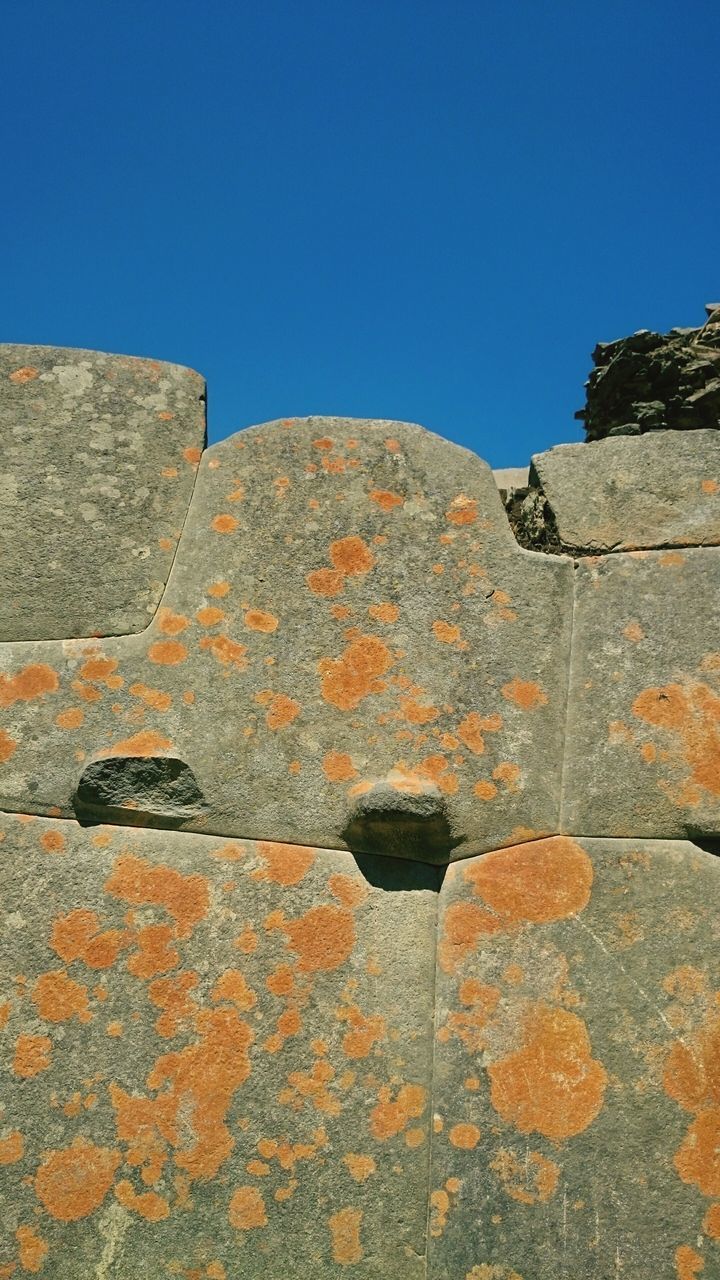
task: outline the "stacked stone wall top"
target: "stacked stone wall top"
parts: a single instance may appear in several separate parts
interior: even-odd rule
[[[196,470],[205,442],[205,390],[203,378],[187,368],[151,360],[48,347],[0,345],[0,432],[3,441],[0,468],[0,523],[2,542],[0,561],[0,641],[37,640],[138,632],[147,628],[162,595],[190,501]]]

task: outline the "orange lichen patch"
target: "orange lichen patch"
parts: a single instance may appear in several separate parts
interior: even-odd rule
[[[135,683],[129,687],[129,693],[133,696],[138,698],[146,705],[157,711],[164,711],[169,709],[172,704],[172,696],[166,692],[152,688],[142,683]]]
[[[701,482],[701,491],[706,494],[714,494],[720,491],[720,483],[715,479],[706,479]]]
[[[181,1028],[193,1018],[198,1011],[198,1006],[190,994],[198,986],[198,975],[192,971],[183,971],[168,977],[159,977],[149,984],[148,991],[149,999],[155,1006],[163,1011],[154,1024],[158,1034],[170,1038],[177,1034]]]
[[[366,574],[372,569],[375,563],[375,557],[363,539],[355,534],[335,541],[330,544],[329,557],[335,569],[349,576]]]
[[[668,551],[659,557],[659,562],[662,567],[681,567],[685,564],[686,556],[678,551]],[[640,557],[644,553],[636,553]]]
[[[136,1212],[147,1221],[154,1222],[160,1221],[168,1217],[170,1213],[169,1204],[165,1198],[153,1191],[137,1193],[128,1179],[122,1179],[115,1186],[114,1193],[117,1200],[125,1209]]]
[[[715,1107],[700,1111],[689,1127],[686,1135],[674,1158],[674,1165],[681,1179],[685,1182],[697,1186],[705,1196],[720,1197],[720,1108]]]
[[[32,1078],[46,1070],[51,1066],[51,1056],[52,1042],[50,1037],[26,1034],[20,1034],[16,1040],[14,1060],[12,1070],[18,1076],[24,1078]]]
[[[331,451],[334,446],[334,440],[328,437],[324,437],[313,441],[312,443],[314,448],[324,451]]]
[[[11,678],[0,673],[0,707],[8,707],[19,701],[31,701],[57,691],[59,684],[57,673],[46,664],[38,663],[28,665]]]
[[[633,702],[632,709],[635,716],[654,726],[670,732],[676,737],[681,755],[690,768],[690,781],[714,795],[720,795],[720,698],[706,684],[690,682],[686,685],[674,684],[646,689]]]
[[[368,890],[367,885],[362,878],[341,873],[334,873],[329,877],[328,884],[331,893],[345,906],[351,909],[361,904],[367,898]]]
[[[92,1016],[88,1006],[88,992],[87,987],[71,979],[64,970],[56,970],[40,975],[31,992],[31,997],[36,1006],[41,1017],[48,1021],[56,1023],[67,1021],[76,1016],[80,1022],[89,1022]]]
[[[183,458],[190,464],[196,466],[201,462],[202,452],[198,447],[188,446],[182,450]]]
[[[45,1241],[37,1235],[31,1226],[19,1226],[15,1233],[19,1246],[19,1260],[24,1271],[30,1273],[39,1273],[42,1269],[44,1260],[49,1251],[49,1247]]]
[[[442,620],[436,620],[432,625],[433,632],[437,640],[443,643],[450,644],[454,644],[460,641],[461,637],[461,632],[459,627]]]
[[[377,1167],[376,1162],[373,1157],[354,1153],[348,1153],[343,1158],[343,1162],[354,1181],[361,1183],[377,1171]]]
[[[519,789],[518,785],[522,776],[519,766],[511,762],[502,762],[493,769],[492,775],[494,779],[503,783],[510,792],[515,792]]]
[[[107,1024],[106,1029],[106,1034],[111,1037],[118,1038],[122,1036],[124,1031],[124,1027],[122,1021],[114,1020]]]
[[[105,885],[106,892],[133,905],[161,905],[176,921],[180,938],[189,937],[195,925],[206,916],[209,908],[209,886],[206,878],[198,874],[185,875],[162,864],[153,864],[130,853],[119,856]]]
[[[419,1118],[424,1112],[427,1102],[427,1090],[420,1085],[402,1085],[393,1101],[391,1091],[386,1085],[379,1090],[379,1101],[370,1114],[370,1129],[374,1137],[383,1141],[395,1136],[406,1128],[410,1120]]]
[[[274,614],[257,609],[250,609],[245,612],[243,618],[244,624],[251,630],[266,633],[272,633],[277,629],[279,622],[278,618]]]
[[[629,622],[623,630],[623,634],[625,638],[634,643],[640,642],[645,636],[643,629],[637,621]]]
[[[8,735],[6,731],[0,729],[0,763],[4,763],[10,760],[17,747],[18,743]]]
[[[225,634],[202,637],[199,643],[200,649],[209,651],[217,661],[226,666],[231,665],[241,671],[247,669],[247,647],[232,640]]]
[[[582,911],[589,901],[593,880],[592,863],[582,847],[570,837],[557,836],[495,851],[473,861],[463,868],[463,876],[483,902],[495,912],[503,925],[520,922],[545,923],[566,918]]]
[[[128,945],[127,933],[116,929],[101,931],[100,920],[95,912],[80,908],[56,918],[53,925],[50,943],[51,947],[66,964],[80,959],[89,967],[100,970],[111,967],[116,961],[121,950]]]
[[[57,1220],[67,1222],[78,1221],[99,1208],[111,1187],[116,1171],[122,1160],[121,1152],[97,1146],[79,1136],[70,1147],[52,1151],[38,1169],[35,1180],[36,1194],[48,1213]]]
[[[247,1230],[266,1226],[268,1219],[264,1200],[260,1191],[252,1186],[241,1186],[234,1193],[229,1204],[228,1215],[231,1225],[239,1230]]]
[[[451,501],[449,509],[445,513],[448,521],[455,525],[464,525],[473,523],[477,520],[478,514],[478,505],[477,501],[460,494]]]
[[[491,1162],[490,1166],[499,1177],[505,1192],[516,1201],[525,1204],[545,1203],[552,1197],[558,1185],[560,1169],[556,1163],[537,1152],[525,1152],[521,1158],[507,1149],[500,1149]]]
[[[323,904],[312,908],[296,920],[282,923],[281,928],[288,938],[290,946],[300,957],[298,967],[301,972],[331,971],[339,968],[351,954],[356,938],[352,914],[346,908]]]
[[[166,751],[172,747],[172,742],[154,730],[143,730],[117,743],[108,750],[107,754],[111,756],[152,756],[159,752]]]
[[[318,671],[322,677],[321,690],[323,699],[341,710],[354,710],[365,698],[384,689],[384,684],[380,678],[393,664],[394,659],[387,645],[377,637],[362,634],[353,639],[338,659],[321,659],[318,664]]]
[[[211,528],[215,531],[222,534],[231,534],[238,528],[239,522],[235,517],[229,514],[219,514],[211,521]]]
[[[301,705],[293,699],[284,694],[274,694],[268,705],[265,718],[267,726],[272,732],[290,726],[301,713]]]
[[[374,489],[369,492],[369,499],[377,504],[381,510],[388,512],[404,504],[404,498],[397,494],[387,490]]]
[[[520,1049],[489,1065],[488,1072],[491,1082],[491,1102],[498,1114],[524,1134],[538,1132],[555,1141],[561,1141],[585,1130],[601,1110],[608,1077],[602,1064],[591,1057],[591,1047],[585,1023],[573,1013],[538,1002],[530,1006],[523,1021],[524,1040]]]
[[[234,946],[244,954],[251,954],[257,949],[258,943],[258,937],[255,931],[251,928],[247,926],[238,936],[234,942]]]
[[[22,366],[8,375],[8,380],[15,384],[22,384],[35,379],[39,376],[39,369],[29,366]]]
[[[174,636],[186,630],[190,623],[188,618],[182,614],[178,614],[168,607],[163,606],[158,610],[157,621],[158,629],[167,635]]]
[[[481,1137],[481,1133],[478,1127],[471,1123],[457,1123],[449,1130],[448,1137],[450,1142],[454,1147],[465,1150],[473,1150],[477,1145]]]
[[[221,580],[207,587],[207,594],[214,598],[223,598],[228,595],[231,589],[230,583],[225,580]]]
[[[309,573],[306,578],[307,585],[313,593],[322,597],[331,598],[341,594],[344,588],[345,574],[337,569],[322,568]]]
[[[448,760],[443,755],[434,754],[423,758],[417,765],[414,771],[405,774],[403,762],[398,762],[395,770],[407,783],[412,780],[413,775],[422,782],[434,784],[439,790],[446,794],[455,794],[459,788],[459,781],[457,775],[450,770]],[[398,790],[410,790],[410,786],[404,786],[402,784],[397,787]]]
[[[138,949],[127,961],[127,970],[135,976],[144,980],[169,971],[180,963],[180,955],[172,943],[174,935],[171,927],[163,924],[151,924],[139,930],[136,938]]]
[[[185,660],[188,652],[186,646],[176,641],[169,640],[156,642],[149,647],[147,656],[149,660],[159,665],[177,665]]]
[[[56,716],[54,722],[59,728],[70,730],[78,728],[82,725],[85,717],[84,711],[80,708],[69,708]]]
[[[346,1266],[353,1265],[362,1260],[363,1252],[360,1240],[360,1232],[363,1215],[362,1210],[346,1207],[329,1216],[328,1223],[331,1235],[333,1258],[336,1263]]]
[[[196,612],[196,619],[202,626],[207,627],[214,626],[225,620],[225,614],[223,610],[215,606],[205,606]]]
[[[381,602],[383,603],[368,606],[368,614],[375,620],[387,624],[394,624],[398,619],[400,611],[398,605],[388,602]]]
[[[716,1203],[709,1207],[704,1217],[702,1226],[704,1233],[714,1240],[720,1240],[720,1204]]]
[[[534,709],[549,702],[547,696],[537,683],[530,681],[525,681],[516,677],[502,687],[501,692],[505,698],[524,710]]]
[[[296,885],[303,879],[316,860],[316,850],[311,847],[271,842],[259,841],[255,847],[264,864],[254,872],[252,878],[256,880],[265,880],[278,885],[287,886]]]
[[[257,1003],[257,996],[247,982],[244,976],[239,970],[231,968],[226,970],[217,980],[211,992],[211,999],[215,1002],[229,1002],[233,1004],[242,1012],[250,1011]]]
[[[440,714],[439,709],[433,705],[420,703],[414,698],[404,698],[400,700],[400,708],[403,716],[408,723],[418,725],[429,723],[437,719]]]
[[[343,1039],[343,1051],[348,1058],[359,1059],[367,1057],[375,1044],[387,1037],[387,1023],[381,1015],[364,1015],[357,1005],[351,1004],[339,1009],[336,1015],[339,1021],[346,1023],[349,1028]]]
[[[23,1135],[16,1129],[4,1138],[0,1139],[0,1166],[6,1166],[17,1162],[23,1157],[24,1151],[24,1142]]]
[[[485,750],[484,732],[497,732],[502,726],[502,720],[499,715],[483,716],[476,712],[469,712],[457,727],[457,736],[464,745],[475,754],[483,754]]]
[[[483,801],[489,801],[495,798],[498,794],[498,790],[494,783],[487,780],[481,780],[474,784],[473,790],[473,794]]]
[[[689,1245],[682,1245],[676,1249],[674,1257],[677,1280],[694,1280],[704,1269],[704,1262],[701,1256]]]
[[[443,931],[439,945],[439,962],[444,971],[448,973],[454,972],[466,956],[474,951],[480,938],[484,936],[491,936],[501,930],[501,923],[495,915],[471,902],[453,902],[447,909],[443,923]]]
[[[325,755],[322,765],[325,775],[330,782],[346,782],[352,780],[359,775],[353,765],[351,756],[345,752],[330,751]]]
[[[209,850],[210,857],[218,861],[232,863],[238,862],[244,859],[247,855],[248,850],[246,845],[234,842],[231,842],[219,848]]]
[[[98,653],[86,660],[79,672],[81,679],[94,683],[104,684],[111,689],[121,688],[124,682],[123,678],[115,673],[118,666],[118,659],[110,659]]]
[[[460,985],[459,997],[464,1009],[449,1013],[445,1025],[439,1029],[437,1036],[440,1043],[447,1043],[451,1037],[458,1038],[470,1052],[482,1052],[486,1047],[486,1029],[493,1013],[500,1002],[501,994],[499,988],[482,983],[476,979],[468,979]]]

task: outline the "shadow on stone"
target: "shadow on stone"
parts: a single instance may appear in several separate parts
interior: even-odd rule
[[[399,790],[390,784],[380,783],[359,798],[342,835],[350,850],[355,854],[370,854],[442,865],[448,863],[453,847],[461,840],[453,838],[444,801],[439,792],[434,788],[415,793]]]
[[[370,886],[389,892],[427,890],[439,893],[447,868],[446,864],[440,865],[375,854],[354,853],[353,857],[359,872]]]
[[[193,771],[180,759],[170,756],[155,757],[123,756],[97,760],[88,765],[80,778],[73,800],[73,806],[79,822],[84,825],[102,823],[170,829],[177,829],[201,819],[206,813],[205,801]]]

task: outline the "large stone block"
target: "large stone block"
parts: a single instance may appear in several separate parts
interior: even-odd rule
[[[639,552],[582,561],[577,568],[575,614],[564,784],[562,830],[592,835],[665,837],[691,835],[717,836],[720,824],[720,550],[698,549]]]
[[[304,847],[4,816],[0,820],[3,865],[0,988],[2,1098],[0,1112],[0,1276],[37,1272],[62,1280],[195,1276],[208,1280],[353,1275],[373,1280],[424,1276],[436,892],[435,869]]]
[[[9,645],[2,654],[5,762],[0,768],[0,799],[6,808],[71,815],[79,786],[96,797],[99,774],[107,804],[151,824],[157,772],[136,796],[128,782],[101,763],[106,758],[173,757],[176,779],[185,768],[195,777],[195,812],[172,813],[172,797],[160,801],[162,825],[335,847],[343,846],[440,861],[557,829],[571,611],[571,564],[523,551],[512,536],[490,469],[474,455],[409,424],[340,419],[305,419],[271,423],[241,433],[204,453],[188,519],[161,608],[143,636],[63,645]]]
[[[161,362],[72,349],[0,345],[0,427],[3,457],[0,473],[0,521],[3,549],[0,559],[0,641],[41,640],[140,632],[148,626],[163,593],[189,503],[205,436],[204,380],[190,369]]]
[[[555,837],[496,852],[449,868],[441,896],[429,1266],[431,1280],[548,1280],[571,1277],[687,1280],[720,1275],[720,1100],[719,927],[720,865],[715,857],[687,842],[607,841]]]
[[[539,485],[551,510],[559,549],[598,553],[657,547],[720,544],[720,432],[714,430],[655,432],[635,437],[621,437],[585,444],[560,445],[533,457],[534,482]]]

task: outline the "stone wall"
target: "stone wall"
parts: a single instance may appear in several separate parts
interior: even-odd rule
[[[0,1096],[0,1278],[242,1280],[353,1276],[361,1280],[704,1280],[720,1274],[720,866],[715,855],[720,825],[720,437],[715,430],[660,431],[556,448],[534,458],[527,483],[413,424],[318,418],[271,421],[204,449],[204,384],[195,372],[157,362],[49,348],[4,347],[1,351],[0,836],[3,854],[0,1002],[3,1086]]]

